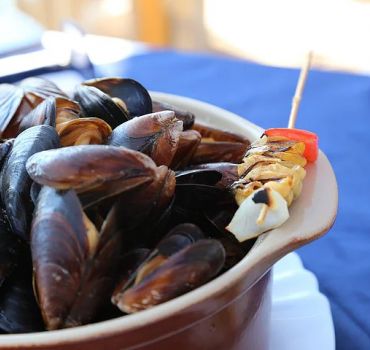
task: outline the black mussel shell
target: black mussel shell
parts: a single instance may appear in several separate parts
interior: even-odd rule
[[[224,265],[225,259],[225,252],[223,246],[216,240],[200,240],[188,246],[187,246],[172,256],[168,259],[156,269],[144,277],[139,283],[128,289],[114,295],[112,301],[124,312],[131,313],[146,309],[172,299],[189,291],[207,282],[218,274]]]
[[[113,101],[111,97],[99,89],[92,86],[80,85],[75,89],[74,99],[80,104],[82,111],[83,117],[97,117],[102,119],[108,123],[112,128],[114,128],[128,120],[129,120],[128,114]]]
[[[84,214],[79,200],[74,190],[64,191],[59,191],[50,187],[44,186],[39,194],[32,224],[31,242],[35,287],[43,317],[48,330],[71,327],[92,322],[96,317],[100,310],[109,301],[116,279],[116,269],[121,247],[120,236],[116,226],[118,213],[115,206],[109,211],[108,215],[99,232]]]
[[[123,101],[131,119],[132,117],[152,113],[152,101],[150,96],[145,87],[135,80],[126,78],[101,78],[103,79],[90,80],[83,83],[86,85],[95,87],[114,98],[118,98]]]
[[[10,223],[13,232],[24,239],[28,239],[33,206],[30,196],[30,190],[32,182],[26,170],[26,162],[31,155],[44,150],[59,147],[59,138],[54,128],[46,125],[41,125],[32,127],[24,131],[15,139],[14,144],[4,163],[0,181],[1,198],[4,204]]]
[[[108,140],[108,145],[119,146],[123,146],[133,150],[139,151],[151,157],[157,165],[165,165],[170,166],[177,150],[182,129],[182,122],[175,118],[174,113],[170,111],[162,111],[164,112],[153,113],[134,118],[127,122],[122,124],[113,130]]]

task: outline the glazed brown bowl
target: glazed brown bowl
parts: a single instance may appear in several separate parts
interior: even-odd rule
[[[289,252],[319,237],[329,230],[335,219],[337,207],[337,189],[335,177],[330,164],[321,151],[317,162],[307,166],[307,174],[301,195],[292,206],[290,210],[291,216],[284,225],[259,237],[251,250],[242,261],[214,280],[182,296],[148,310],[103,322],[69,329],[38,333],[0,336],[0,349],[99,350],[131,349],[160,350],[172,349],[181,350],[238,350],[268,350],[269,344],[271,298],[271,268],[276,261]],[[262,129],[231,113],[205,103],[182,97],[158,93],[152,93],[156,98],[191,111],[196,114],[198,121],[243,134],[253,141],[262,134]]]

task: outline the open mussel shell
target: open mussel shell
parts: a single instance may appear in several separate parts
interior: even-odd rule
[[[28,239],[29,233],[29,226],[31,219],[33,208],[32,202],[30,196],[30,189],[32,182],[26,170],[26,163],[29,157],[38,152],[49,149],[55,148],[59,146],[59,138],[54,128],[46,125],[39,125],[27,129],[16,138],[3,166],[0,182],[1,198],[4,204],[10,223],[13,232],[24,239]]]
[[[203,233],[198,226],[190,223],[184,223],[176,226],[161,240],[145,262],[138,269],[135,274],[135,284],[140,283],[145,277],[158,268],[173,255],[188,246],[205,237]]]
[[[123,146],[133,150],[139,151],[151,157],[157,165],[170,165],[176,152],[182,130],[182,122],[175,118],[174,113],[170,111],[154,113],[134,118],[127,122],[122,124],[114,129],[107,143],[116,146]]]
[[[83,117],[97,117],[102,119],[108,123],[112,128],[114,128],[121,124],[125,122],[129,119],[128,113],[113,101],[111,97],[99,89],[92,86],[80,85],[76,87],[74,95],[74,99],[80,104],[82,111]]]
[[[56,329],[81,325],[92,321],[102,306],[106,305],[113,290],[116,276],[115,267],[119,258],[120,248],[120,235],[117,230],[116,221],[117,212],[114,206],[111,210],[99,233],[95,227],[84,213],[77,196],[73,190],[65,191],[58,191],[50,187],[44,186],[39,195],[32,225],[31,244],[36,293],[47,329]]]
[[[198,287],[217,275],[223,267],[225,260],[225,252],[221,243],[216,240],[200,240],[184,248],[172,256],[156,269],[142,279],[139,283],[128,289],[121,294],[116,294],[113,301],[121,310],[127,313],[132,313],[149,308],[172,299]]]
[[[130,287],[138,284],[148,275],[158,268],[169,259],[169,257],[175,254],[186,247],[205,237],[200,228],[193,224],[189,223],[186,223],[175,226],[156,246],[151,252],[144,248],[135,249],[126,254],[120,264],[121,276],[113,294],[112,299],[113,303],[117,303],[124,291]]]
[[[56,102],[54,97],[49,97],[42,102],[34,109],[24,116],[20,123],[18,130],[19,133],[33,126],[40,125],[49,125],[55,128],[56,120]]]
[[[166,110],[169,110],[174,112],[177,119],[181,120],[183,123],[183,127],[184,131],[190,129],[191,129],[194,124],[195,118],[194,114],[190,112],[169,104],[164,102],[161,102],[157,100],[152,100],[153,113],[154,112],[158,112]]]
[[[133,151],[123,147],[118,147],[103,145],[81,145],[61,148],[57,150],[51,150],[47,152],[40,152],[31,157],[27,163],[27,170],[32,179],[40,184],[54,187],[60,190],[67,189],[76,189],[84,206],[87,207],[97,203],[105,199],[154,181],[158,176],[156,164],[147,156],[139,152]]]
[[[61,146],[65,147],[68,146],[78,145],[99,144],[105,144],[108,138],[112,131],[111,127],[103,119],[97,118],[80,118],[67,121],[63,123],[58,125],[58,134],[60,138]]]
[[[135,80],[126,78],[102,78],[100,79],[90,80],[83,83],[85,85],[92,86],[99,89],[113,98],[117,98],[123,102],[123,106],[128,112],[130,118],[147,114],[152,113],[152,101],[150,96],[145,87]]]
[[[42,331],[45,329],[39,308],[33,292],[32,281],[32,267],[28,252],[23,256],[23,260],[18,268],[13,273],[10,278],[5,281],[0,290],[0,329],[8,333],[25,333]]]

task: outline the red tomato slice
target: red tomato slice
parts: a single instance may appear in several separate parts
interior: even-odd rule
[[[297,141],[301,141],[305,143],[305,147],[304,156],[308,162],[315,162],[318,156],[318,136],[314,133],[304,130],[297,129],[279,128],[274,128],[268,129],[264,133],[268,136],[280,136],[285,137],[289,139]]]

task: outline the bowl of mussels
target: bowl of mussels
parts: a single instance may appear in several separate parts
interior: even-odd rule
[[[82,82],[69,96],[53,83],[39,78],[28,78],[16,85],[0,84],[0,161],[1,165],[0,188],[1,199],[0,236],[0,349],[214,349],[268,350],[271,282],[271,267],[280,257],[327,232],[335,218],[337,201],[335,177],[326,156],[318,149],[316,135],[276,129],[264,130],[242,118],[212,105],[180,96],[149,92],[136,80],[121,78],[106,78]]]

